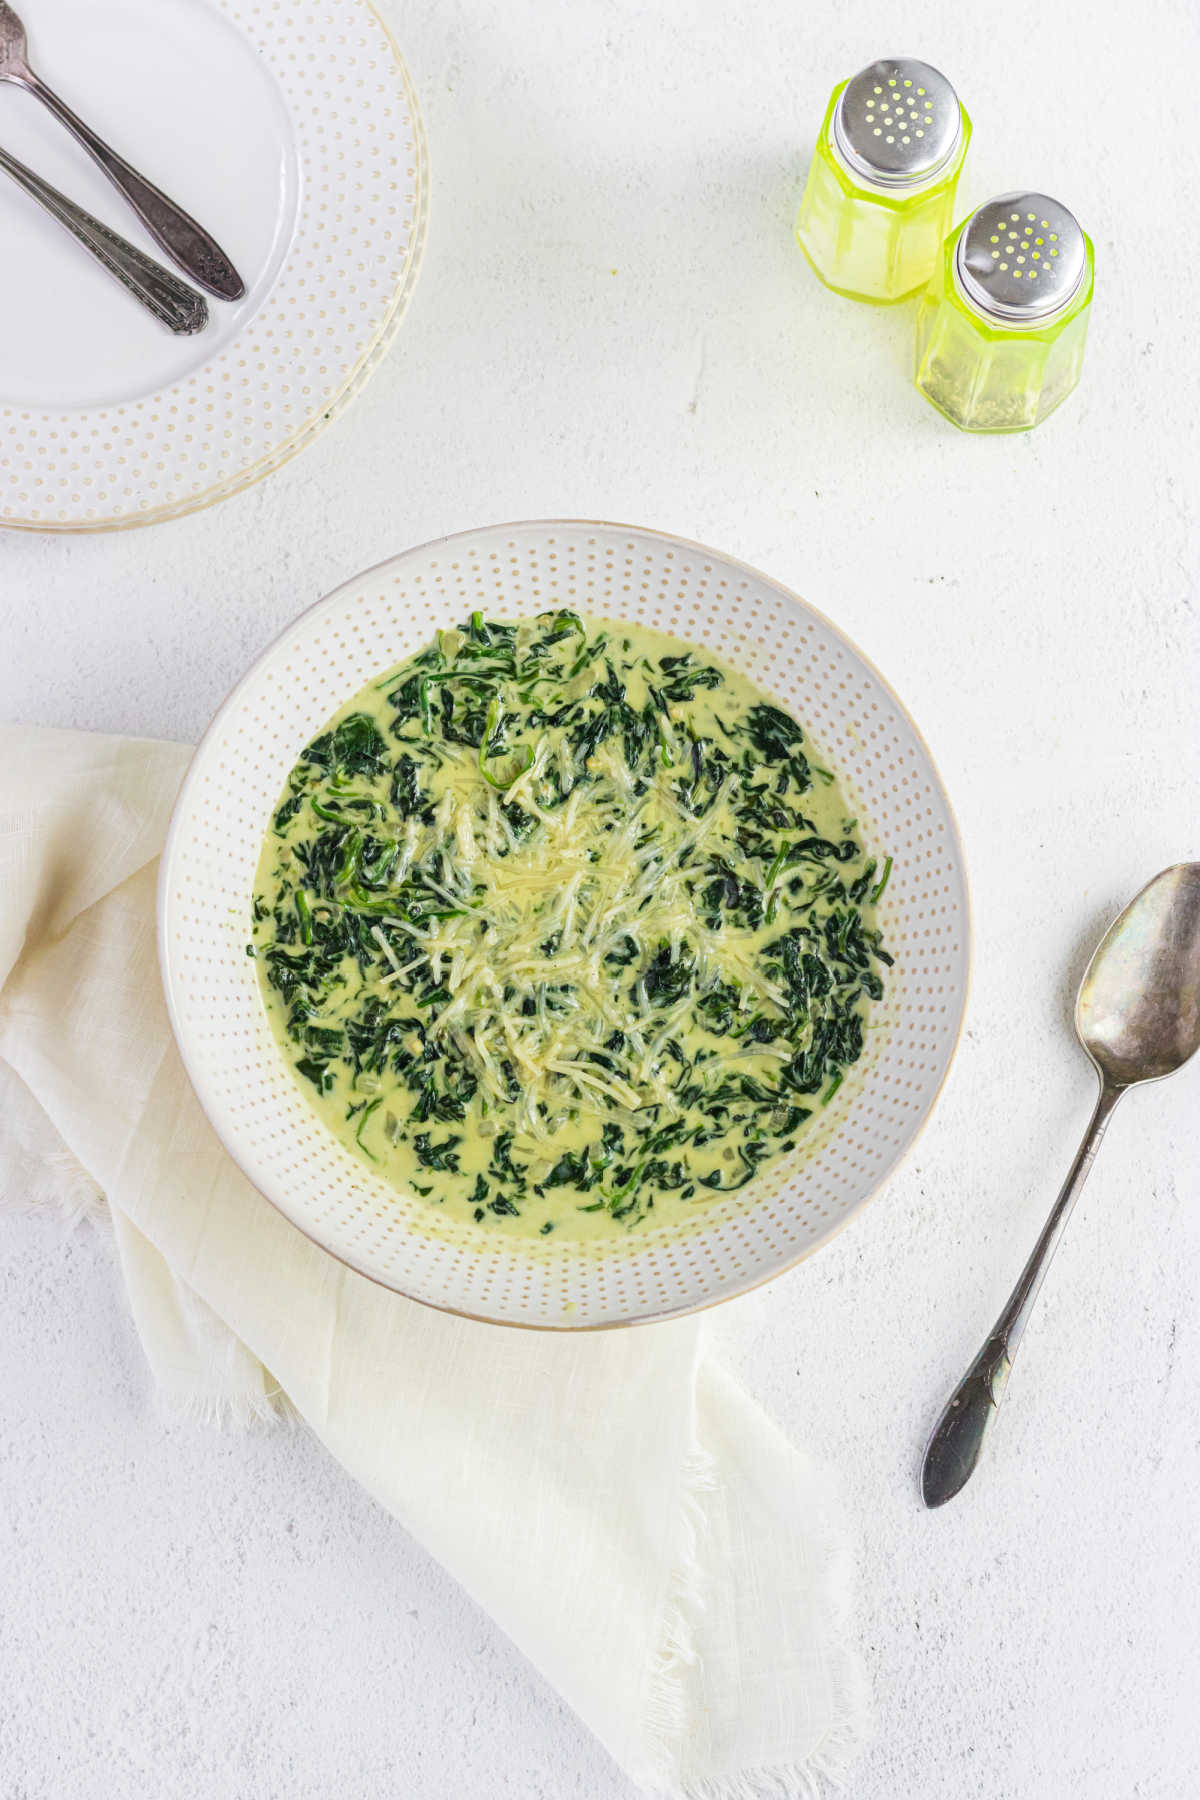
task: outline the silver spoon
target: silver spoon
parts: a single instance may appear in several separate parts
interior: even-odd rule
[[[209,315],[206,300],[175,275],[76,204],[11,155],[0,149],[0,169],[7,173],[69,231],[141,304],[177,335],[189,335],[204,329]]]
[[[28,64],[26,32],[22,22],[5,0],[0,0],[0,78],[24,87],[44,103],[84,147],[123,195],[156,241],[191,278],[221,299],[236,300],[246,292],[241,276],[219,245],[196,221],[114,151],[73,112],[62,99],[35,74]]]
[[[1018,1284],[988,1339],[946,1407],[928,1444],[922,1471],[922,1494],[927,1507],[940,1506],[957,1494],[973,1472],[1007,1386],[1012,1363],[1050,1261],[1092,1165],[1113,1110],[1128,1088],[1174,1074],[1200,1047],[1200,863],[1186,863],[1165,869],[1142,890],[1112,925],[1094,953],[1080,987],[1075,1010],[1076,1033],[1100,1076],[1100,1093],[1087,1134]]]

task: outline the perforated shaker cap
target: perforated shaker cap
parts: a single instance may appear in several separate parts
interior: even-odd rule
[[[1018,327],[1042,324],[1067,307],[1078,293],[1087,267],[1086,245],[1080,225],[1065,206],[1041,193],[1016,192],[993,199],[975,212],[961,231],[955,253],[955,277],[961,294],[971,307],[989,321]]]
[[[874,62],[851,79],[843,91],[834,114],[832,136],[834,150],[851,176],[879,188],[904,189],[926,185],[952,160],[962,138],[962,110],[953,86],[939,71],[916,59],[890,58]]]

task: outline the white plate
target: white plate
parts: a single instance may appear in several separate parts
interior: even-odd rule
[[[355,1269],[417,1300],[488,1321],[547,1328],[591,1328],[640,1322],[700,1308],[756,1285],[819,1247],[868,1199],[908,1150],[935,1102],[957,1042],[965,1006],[969,956],[968,896],[959,839],[946,796],[923,739],[890,687],[830,622],[763,575],[701,546],[635,527],[563,521],[489,527],[412,550],[353,580],[301,617],[258,661],[223,705],[197,752],[177,804],[161,866],[158,933],[168,1008],[186,1067],[211,1122],[250,1180],[303,1232]],[[514,1242],[447,1219],[418,1197],[403,1197],[340,1146],[309,1109],[267,1025],[253,962],[247,957],[253,885],[264,830],[298,753],[333,712],[362,685],[477,609],[510,620],[561,603],[600,617],[637,620],[708,647],[772,692],[808,729],[819,753],[837,770],[872,851],[895,859],[879,911],[895,959],[862,1056],[827,1109],[812,1120],[802,1156],[775,1166],[746,1195],[706,1206],[683,1226],[576,1245],[553,1237]]]
[[[367,0],[316,0],[302,7],[259,0],[17,0],[29,32],[31,65],[103,136],[210,230],[244,275],[247,296],[233,305],[210,298],[210,325],[196,337],[172,337],[6,176],[0,175],[0,236],[4,244],[4,278],[0,285],[0,523],[40,530],[86,530],[143,523],[198,508],[255,480],[300,450],[351,397],[385,348],[415,279],[427,219],[427,164],[416,103],[399,53]],[[126,237],[173,267],[93,161],[35,99],[10,84],[0,84],[0,143]]]

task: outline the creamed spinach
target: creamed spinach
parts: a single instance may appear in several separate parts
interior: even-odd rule
[[[515,1232],[580,1236],[657,1225],[749,1186],[762,1168],[799,1147],[814,1109],[828,1102],[863,1049],[865,1021],[889,963],[872,912],[890,870],[865,853],[831,772],[816,761],[799,724],[745,678],[701,651],[647,629],[554,611],[517,625],[473,617],[354,698],[304,750],[279,798],[258,868],[252,945],[275,1035],[315,1111],[344,1144],[399,1187],[480,1224]]]

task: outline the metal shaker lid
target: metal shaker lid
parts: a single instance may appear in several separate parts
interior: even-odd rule
[[[1042,193],[1016,192],[993,199],[975,212],[960,232],[955,255],[955,277],[964,300],[989,321],[1018,327],[1042,324],[1067,307],[1077,294],[1087,268],[1087,251],[1082,229],[1067,208]]]
[[[850,175],[875,186],[898,190],[925,185],[952,160],[962,138],[962,112],[954,88],[939,71],[916,59],[892,58],[877,61],[852,78],[843,91],[832,121],[833,148]]]

